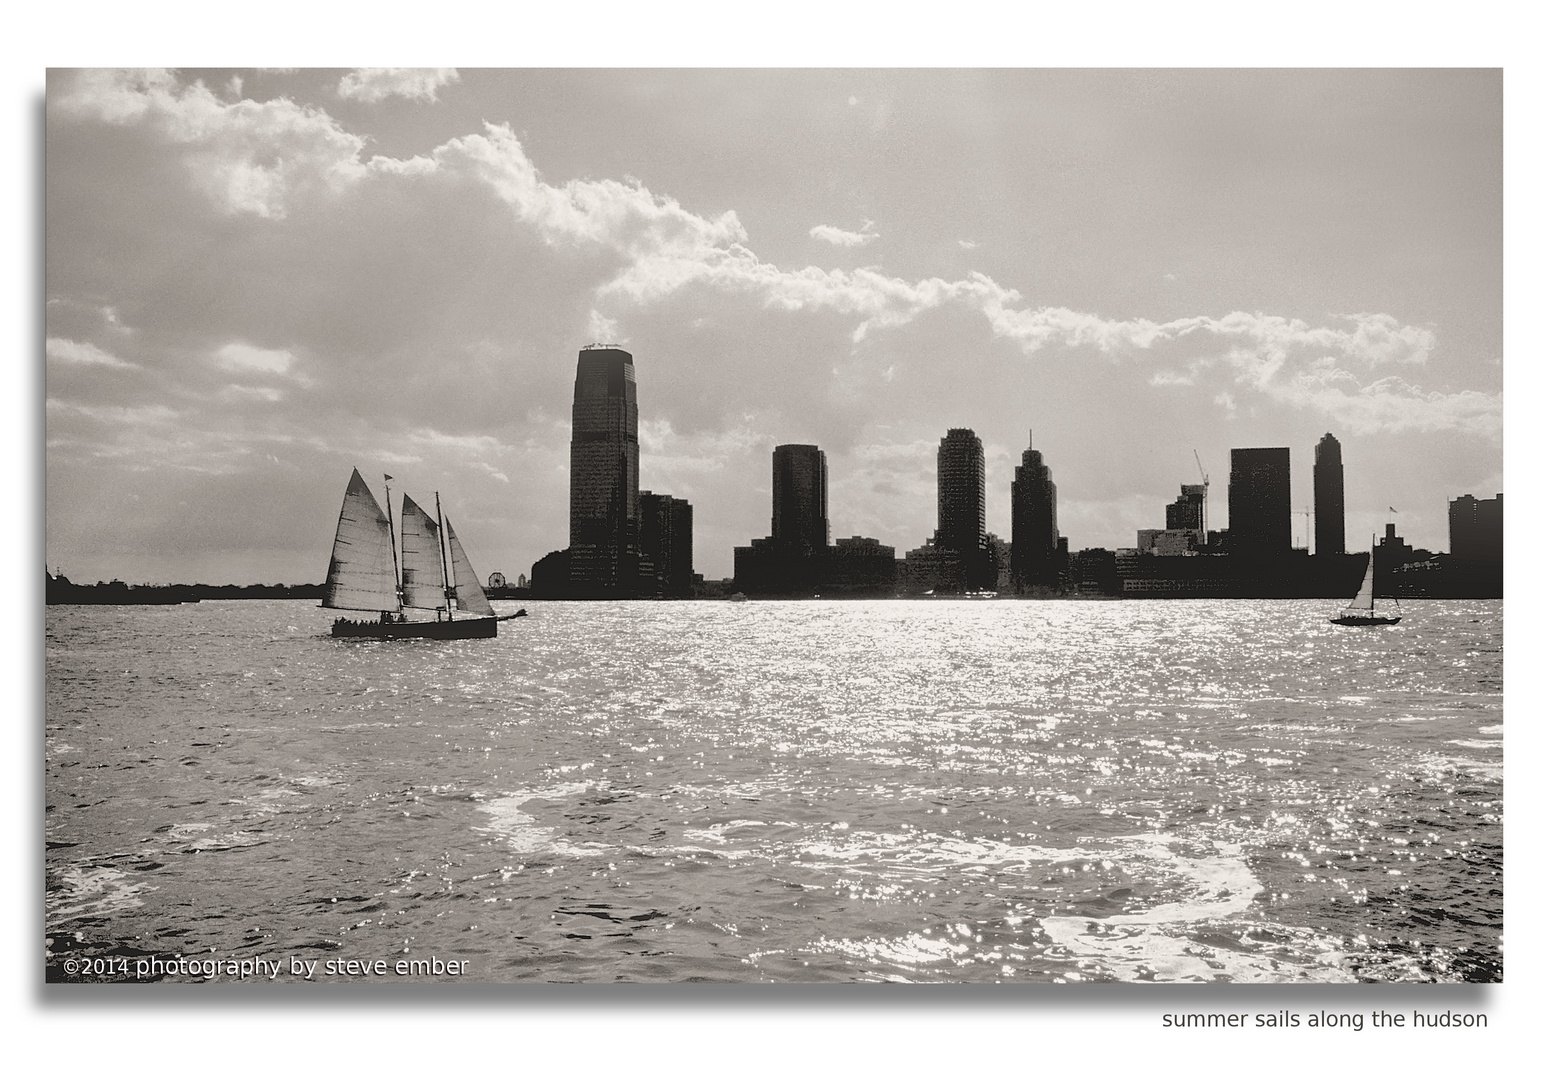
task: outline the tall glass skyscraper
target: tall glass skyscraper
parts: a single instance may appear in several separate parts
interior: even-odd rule
[[[776,542],[804,552],[824,552],[830,541],[827,493],[827,466],[824,452],[814,445],[786,444],[775,447],[773,454],[773,497],[771,535]]]
[[[1017,591],[1024,592],[1032,587],[1057,587],[1059,576],[1057,510],[1057,489],[1040,451],[1030,448],[1028,435],[1028,448],[1022,453],[1022,463],[1016,469],[1011,491],[1012,503],[1011,565],[1013,582]]]
[[[1315,447],[1313,471],[1315,525],[1315,555],[1343,554],[1346,550],[1343,467],[1340,442],[1328,432]]]
[[[939,588],[993,589],[997,580],[997,564],[986,537],[985,459],[981,441],[970,428],[953,428],[941,439],[937,459],[938,524],[932,545],[939,563]]]
[[[1235,448],[1231,450],[1231,469],[1228,492],[1229,518],[1229,547],[1232,553],[1267,555],[1287,555],[1292,548],[1291,518],[1290,451],[1284,448]]]
[[[639,443],[635,369],[631,353],[610,346],[590,346],[579,351],[573,406],[570,475],[569,589],[575,597],[622,597],[636,594],[638,573]]]
[[[981,441],[971,429],[953,428],[941,441],[937,455],[938,523],[935,541],[937,547],[963,553],[980,551],[985,545],[985,460]]]

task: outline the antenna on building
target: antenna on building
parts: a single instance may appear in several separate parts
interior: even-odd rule
[[[1207,473],[1203,470],[1198,453],[1194,447],[1194,456],[1203,482],[1204,496],[1204,503],[1202,527],[1204,545],[1208,542],[1207,537],[1208,500],[1209,478]]]

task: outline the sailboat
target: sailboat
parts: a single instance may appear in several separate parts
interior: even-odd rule
[[[441,514],[438,493],[434,518],[404,494],[401,525],[402,564],[399,578],[396,538],[390,513],[391,497],[388,486],[388,510],[385,514],[356,468],[347,487],[335,536],[322,608],[377,613],[377,619],[337,618],[332,627],[333,637],[459,639],[496,637],[498,622],[515,616],[497,617],[449,520]]]
[[[1393,625],[1400,622],[1399,602],[1392,598],[1396,608],[1395,613],[1377,614],[1374,609],[1374,539],[1371,535],[1371,549],[1365,574],[1357,594],[1341,612],[1329,620],[1334,624],[1348,626],[1364,626]]]

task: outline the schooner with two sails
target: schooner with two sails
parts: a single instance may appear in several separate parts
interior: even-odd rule
[[[348,484],[339,518],[322,607],[350,611],[378,613],[375,619],[337,618],[332,627],[333,637],[462,639],[496,637],[498,622],[515,616],[498,616],[489,602],[449,520],[441,514],[438,491],[434,518],[404,493],[401,520],[402,559],[400,576],[388,484],[385,515],[356,468]]]

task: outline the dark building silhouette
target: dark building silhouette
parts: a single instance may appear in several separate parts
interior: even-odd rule
[[[752,539],[749,545],[734,547],[734,589],[749,596],[805,597],[819,592],[818,562],[814,553],[792,548],[769,537]]]
[[[1206,490],[1205,485],[1194,485],[1182,484],[1179,498],[1166,506],[1166,530],[1192,530],[1198,534],[1198,545],[1204,542],[1204,509]]]
[[[639,570],[638,595],[647,598],[676,599],[693,596],[693,510],[688,501],[646,491],[639,493]]]
[[[1010,549],[1010,581],[1016,592],[1025,593],[1033,588],[1057,588],[1063,568],[1058,557],[1057,490],[1040,452],[1029,445],[1033,438],[1032,432],[1011,486],[1012,508],[1012,527]]]
[[[894,594],[897,570],[894,547],[880,544],[877,539],[856,536],[838,539],[826,553],[824,566],[819,576],[818,588],[822,596],[866,595],[875,596],[889,596]]]
[[[786,444],[775,447],[772,458],[772,535],[735,549],[735,589],[748,595],[777,596],[811,596],[819,591],[827,546],[827,472],[824,452],[812,444]]]
[[[830,537],[827,510],[827,466],[824,452],[814,445],[786,444],[775,447],[773,454],[773,496],[772,539],[784,545],[813,552],[827,547]]]
[[[1346,552],[1343,467],[1340,443],[1332,434],[1328,433],[1316,444],[1313,469],[1315,526],[1315,555],[1340,555]]]
[[[631,354],[618,348],[591,345],[579,351],[572,416],[570,498],[569,593],[577,597],[622,597],[635,595],[638,574],[639,444],[635,370]]]
[[[772,461],[772,535],[734,548],[734,589],[747,595],[771,597],[893,596],[897,572],[894,548],[882,545],[876,539],[854,536],[829,545],[827,465],[824,452],[814,445],[786,444],[775,448]]]
[[[1420,561],[1429,557],[1431,553],[1415,549],[1396,533],[1395,523],[1386,523],[1384,536],[1375,545],[1373,553],[1375,559],[1377,592],[1384,574],[1416,561]]]
[[[570,595],[570,549],[551,552],[533,564],[530,582],[532,597],[542,599],[564,599]]]
[[[1451,501],[1449,505],[1449,532],[1451,557],[1458,560],[1501,563],[1503,559],[1503,496],[1499,492],[1493,500],[1479,500],[1468,494]]]
[[[1450,552],[1437,554],[1420,549],[1414,550],[1394,533],[1394,525],[1387,525],[1385,538],[1375,547],[1376,594],[1410,597],[1482,599],[1503,597],[1504,580],[1502,500],[1501,492],[1492,500],[1478,500],[1468,494],[1449,502]]]
[[[1236,448],[1231,450],[1231,471],[1228,490],[1229,512],[1228,542],[1231,553],[1245,555],[1287,555],[1292,549],[1289,448]]]
[[[984,548],[986,531],[985,496],[985,461],[981,441],[970,428],[952,428],[941,441],[937,456],[937,490],[938,520],[935,542],[937,547],[964,553],[976,552]]]
[[[1115,595],[1121,593],[1121,582],[1118,576],[1115,552],[1106,549],[1093,548],[1081,550],[1071,557],[1069,575],[1071,586],[1080,593],[1092,595]]]
[[[908,552],[904,583],[911,592],[952,592],[995,589],[997,581],[997,565],[986,538],[986,512],[985,461],[981,441],[970,428],[952,428],[941,441],[937,457],[938,520],[936,533],[923,547]]]

